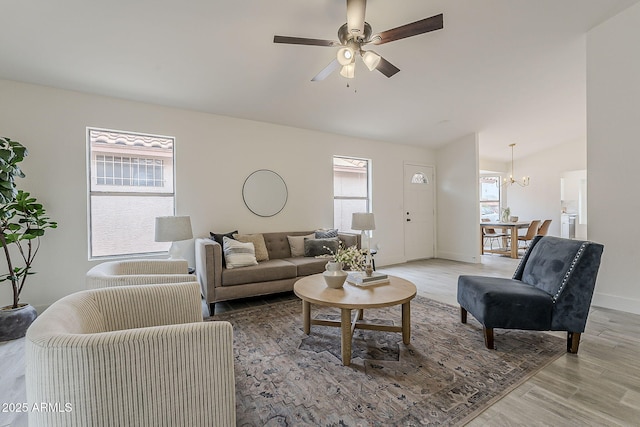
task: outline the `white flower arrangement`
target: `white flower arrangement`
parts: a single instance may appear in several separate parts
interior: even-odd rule
[[[331,254],[334,261],[337,262],[342,263],[343,268],[349,268],[355,271],[362,271],[366,260],[365,251],[358,249],[356,245],[345,248],[341,242],[335,254],[332,249],[324,246]]]

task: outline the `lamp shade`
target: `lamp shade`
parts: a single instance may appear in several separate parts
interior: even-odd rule
[[[193,238],[193,235],[189,216],[165,216],[161,217],[156,217],[155,222],[155,242],[172,242],[190,239]]]
[[[372,71],[376,69],[376,68],[379,64],[381,60],[381,56],[376,53],[372,51],[367,51],[362,54],[363,61],[369,70]]]
[[[374,215],[373,213],[352,213],[352,224],[351,228],[354,230],[375,230],[375,226]]]
[[[343,47],[338,50],[337,55],[337,59],[340,64],[340,65],[344,66],[353,63],[355,59],[354,52],[350,47]]]
[[[346,78],[353,79],[355,76],[355,63],[351,63],[346,65],[345,65],[341,68],[340,75],[341,75]]]

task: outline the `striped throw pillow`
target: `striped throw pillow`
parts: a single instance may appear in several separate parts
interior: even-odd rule
[[[254,265],[258,265],[255,254],[255,249],[253,243],[243,243],[229,238],[225,236],[223,239],[223,248],[226,264],[226,268],[229,269]]]

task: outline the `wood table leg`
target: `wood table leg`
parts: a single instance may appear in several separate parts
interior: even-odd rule
[[[311,314],[310,303],[304,300],[303,299],[302,304],[303,329],[304,333],[308,335],[310,334]]]
[[[410,302],[405,302],[407,303],[402,304],[402,331],[403,343],[406,345],[410,344]]]
[[[351,326],[351,309],[342,308],[341,311],[341,347],[343,366],[350,366],[351,356],[351,343],[352,339]]]
[[[511,258],[517,259],[518,257],[518,231],[517,227],[513,226],[515,227],[510,227],[511,233],[510,231],[511,237]]]

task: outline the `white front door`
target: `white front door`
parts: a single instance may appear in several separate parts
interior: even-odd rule
[[[434,184],[434,168],[429,166],[404,164],[404,209],[405,259],[410,260],[432,258],[434,254],[435,237],[434,228],[435,223]]]

